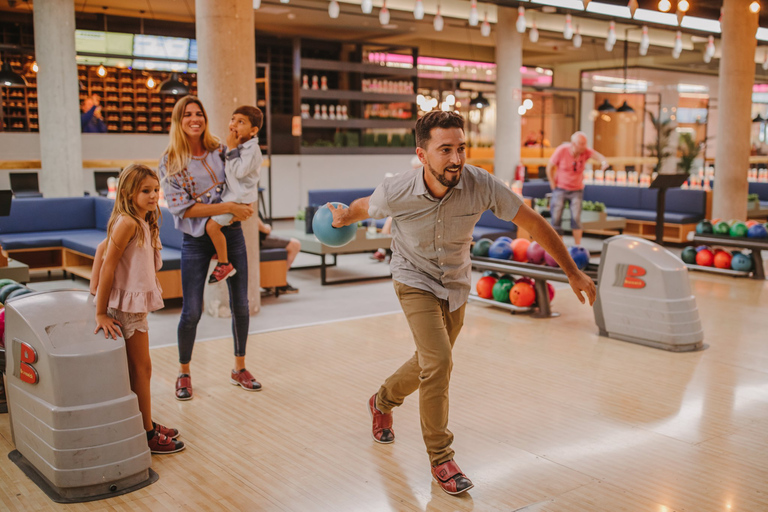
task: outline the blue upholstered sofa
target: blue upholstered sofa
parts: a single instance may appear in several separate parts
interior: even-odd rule
[[[760,207],[764,209],[768,208],[768,183],[758,182],[749,182],[749,194],[758,194],[759,197]]]
[[[585,185],[584,200],[605,203],[607,215],[627,218],[627,226],[624,232],[628,234],[635,234],[652,238],[655,227],[658,189],[609,185]],[[664,220],[665,224],[665,239],[683,242],[688,231],[693,230],[698,222],[707,216],[707,192],[703,190],[673,188],[667,190],[666,196]],[[534,180],[523,184],[523,197],[542,198],[551,192],[548,182],[544,180]]]
[[[308,191],[308,205],[313,206],[320,206],[330,202],[341,202],[348,205],[357,198],[369,196],[374,192],[374,188],[359,188],[357,189],[330,189],[312,190]],[[500,220],[489,210],[483,213],[473,232],[473,238],[475,241],[481,238],[486,238],[495,239],[502,236],[508,236],[512,238],[516,237],[517,229],[516,225],[511,222]],[[383,226],[385,219],[380,219],[375,221],[379,229]]]
[[[7,217],[0,217],[0,245],[4,254],[29,265],[31,270],[63,270],[87,279],[91,277],[92,260],[98,245],[106,236],[107,224],[113,208],[114,200],[102,197],[75,197],[71,198],[50,198],[14,199],[11,206],[11,214]],[[163,266],[158,275],[163,291],[163,298],[181,297],[181,250],[183,234],[175,228],[172,216],[166,208],[161,208],[162,217],[160,231],[160,239],[163,246],[161,253]],[[283,249],[262,250],[261,261],[287,260],[287,252]]]

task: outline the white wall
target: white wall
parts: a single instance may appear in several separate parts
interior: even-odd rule
[[[307,191],[313,189],[346,188],[361,188],[374,187],[380,183],[386,173],[395,173],[411,169],[412,155],[275,155],[272,159],[272,171],[273,185],[272,196],[274,217],[293,217],[297,211],[307,206]],[[82,134],[82,156],[84,160],[158,160],[168,142],[168,134]],[[0,160],[40,160],[39,133],[0,133]],[[93,171],[99,169],[83,169],[85,189],[95,195]],[[9,170],[0,170],[0,189],[10,189]],[[263,187],[268,187],[269,182],[267,169],[263,167],[261,181]],[[39,168],[13,172],[41,172]]]

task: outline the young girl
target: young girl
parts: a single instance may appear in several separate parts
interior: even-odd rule
[[[149,351],[147,314],[163,307],[162,293],[156,275],[161,265],[157,202],[159,195],[159,180],[154,171],[143,165],[131,164],[120,175],[114,208],[108,224],[107,238],[100,246],[94,261],[92,291],[96,291],[96,333],[103,329],[105,338],[123,336],[125,340],[131,388],[137,396],[151,453],[173,453],[184,449],[184,442],[175,440],[179,435],[178,430],[165,427],[152,421],[150,388],[151,364]]]

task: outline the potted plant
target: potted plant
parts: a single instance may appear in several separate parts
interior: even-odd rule
[[[659,172],[663,165],[663,162],[672,155],[668,148],[672,132],[676,129],[670,118],[662,119],[661,116],[657,117],[651,112],[647,111],[652,123],[656,130],[656,140],[645,146],[652,156],[657,158],[657,163],[654,168],[654,172]]]
[[[748,210],[757,209],[760,207],[759,196],[757,193],[751,193],[749,194],[748,195]]]
[[[687,132],[680,133],[678,145],[681,153],[681,156],[678,165],[678,169],[680,169],[681,173],[690,174],[694,162],[700,153],[702,148],[702,143],[697,143],[691,134]]]
[[[300,210],[295,214],[294,226],[297,231],[305,232],[305,210]]]

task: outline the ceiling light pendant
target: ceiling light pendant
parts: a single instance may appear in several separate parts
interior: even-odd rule
[[[386,5],[386,0],[384,0],[383,3],[382,7],[379,14],[379,20],[381,25],[385,25],[389,24],[390,18],[390,14],[388,9]]]
[[[676,32],[675,40],[673,48],[673,56],[675,59],[679,58],[683,48],[682,39],[682,34],[680,30]]]
[[[689,10],[690,6],[688,0],[679,0],[678,4],[677,5],[677,10],[685,13]]]
[[[479,21],[479,17],[477,9],[477,4],[476,0],[471,0],[470,12],[468,20],[470,26],[477,26]]]
[[[629,0],[628,7],[630,11],[631,17],[634,18],[635,13],[639,6],[637,0]]]
[[[11,87],[16,87],[27,86],[27,83],[23,76],[13,71],[8,60],[4,60],[0,72],[0,86]]]
[[[362,0],[361,4],[361,8],[362,12],[366,14],[370,14],[372,12],[373,6],[372,0]]]
[[[516,22],[516,28],[519,33],[524,33],[526,28],[525,11],[524,7],[520,6],[518,9],[518,18]]]
[[[535,20],[532,24],[532,27],[529,32],[529,38],[532,43],[536,43],[538,41],[539,37],[539,32],[536,25],[536,24]]]
[[[36,61],[33,61],[32,66],[32,68],[33,72],[37,73],[39,71],[39,67]]]
[[[483,95],[482,91],[481,90],[473,101],[472,99],[472,103],[476,108],[481,109],[486,108],[490,106],[490,104],[486,98]]]
[[[261,0],[253,0],[253,9],[255,10],[259,9],[261,4]]]
[[[488,19],[487,10],[484,15],[484,19],[481,25],[481,35],[484,37],[489,37],[491,32],[491,27],[489,21],[488,23]]]
[[[424,16],[424,10],[423,1],[421,0],[416,0],[414,7],[413,13],[414,15],[414,19],[418,20],[422,20]]]
[[[766,121],[766,119],[764,118],[758,113],[752,120],[753,123],[761,123]]]
[[[438,4],[437,10],[433,22],[433,26],[435,31],[440,32],[443,30],[444,26],[444,21],[442,16],[440,12],[440,5]]]
[[[572,16],[569,12],[565,17],[565,24],[563,32],[563,35],[566,40],[571,40],[573,36]]]
[[[146,87],[149,89],[152,89],[156,85],[155,82],[151,76],[149,76],[146,83]]]
[[[183,96],[189,94],[189,88],[184,83],[180,81],[178,73],[173,72],[170,77],[170,78],[160,84],[159,93],[164,94],[176,95]]]
[[[280,3],[284,4],[288,4],[290,0],[280,0]]]
[[[574,48],[580,48],[582,45],[582,37],[580,33],[580,30],[578,25],[576,25],[575,33],[572,40]]]
[[[635,111],[632,107],[627,104],[626,99],[618,109],[616,109],[617,112],[626,113],[634,113]]]
[[[660,0],[658,6],[659,10],[663,12],[668,12],[671,8],[671,4],[670,0]]]
[[[611,104],[610,103],[607,98],[606,98],[602,104],[597,108],[598,111],[603,112],[616,112],[616,108]]]
[[[102,78],[106,76],[107,72],[105,67],[104,67],[102,63],[97,70],[97,75]]]
[[[642,32],[639,49],[639,53],[642,57],[646,55],[649,48],[650,42],[648,29],[647,25],[642,27]]]
[[[758,13],[760,11],[761,5],[760,7],[760,2],[757,0],[753,0],[755,1],[752,1],[749,7],[750,12],[754,13]]]
[[[331,0],[328,7],[328,11],[329,17],[333,19],[337,19],[339,16],[340,12],[340,8],[339,4],[337,0]]]
[[[612,51],[616,41],[615,21],[610,21],[609,28],[605,44],[606,51]]]

